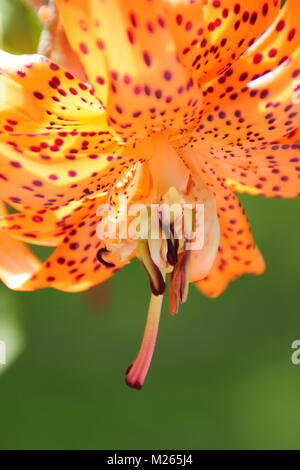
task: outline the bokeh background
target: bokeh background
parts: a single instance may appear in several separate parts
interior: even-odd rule
[[[258,277],[246,276],[234,282],[221,298],[214,300],[204,298],[193,287],[187,304],[182,307],[178,316],[172,318],[164,308],[156,353],[148,379],[142,391],[130,390],[124,383],[124,370],[136,355],[143,330],[149,295],[148,281],[140,265],[135,261],[104,285],[82,294],[67,294],[51,290],[29,293],[16,293],[0,287],[0,338],[8,344],[8,363],[5,368],[0,366],[0,449],[300,449],[300,367],[291,363],[292,341],[300,338],[299,285],[300,265],[299,241],[300,237],[300,200],[275,200],[243,196],[242,201],[248,213],[257,241],[265,256],[268,268],[265,275]],[[36,49],[40,26],[33,13],[20,0],[0,0],[1,47],[14,53],[32,52]]]

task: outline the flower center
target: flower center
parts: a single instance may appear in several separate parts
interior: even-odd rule
[[[170,314],[176,314],[180,304],[186,302],[189,284],[200,271],[202,278],[210,268],[215,256],[219,240],[217,217],[214,199],[207,187],[200,181],[194,181],[190,171],[169,143],[166,134],[157,134],[153,136],[154,154],[150,161],[134,168],[133,177],[120,187],[120,192],[113,191],[107,216],[101,220],[113,225],[107,229],[108,235],[105,239],[105,247],[98,252],[98,259],[106,266],[110,264],[105,259],[105,253],[118,251],[121,259],[126,260],[134,253],[142,263],[150,279],[151,297],[144,337],[137,358],[128,369],[126,375],[126,383],[136,389],[141,388],[146,376],[154,350],[157,334],[163,298],[166,288],[166,278],[168,274],[170,287],[169,306]],[[196,252],[197,263],[192,263]],[[193,266],[201,264],[200,269]]]
[[[140,224],[143,229],[142,231],[143,239],[138,240],[137,247],[137,257],[140,259],[148,273],[150,280],[150,287],[154,295],[162,295],[165,291],[165,284],[162,273],[170,274],[170,283],[173,288],[173,280],[178,279],[178,275],[188,285],[189,280],[187,275],[188,269],[189,250],[193,236],[192,231],[196,224],[196,209],[190,204],[185,204],[185,199],[173,186],[161,199],[160,204],[154,204],[146,209],[145,213],[141,216]],[[185,275],[178,274],[180,270],[185,270]],[[173,307],[172,312],[176,313]],[[176,272],[176,276],[171,274]],[[181,296],[182,301],[185,296]]]

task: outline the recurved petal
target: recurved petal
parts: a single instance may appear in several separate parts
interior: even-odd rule
[[[15,124],[8,124],[15,129],[16,133],[26,131],[29,119],[33,121],[39,130],[47,130],[51,127],[76,124],[79,117],[83,122],[103,123],[103,109],[99,101],[94,95],[91,85],[81,82],[62,67],[43,56],[38,54],[24,55],[13,55],[0,50],[1,99],[1,112],[5,112],[5,116],[20,121]],[[48,121],[56,121],[52,124]]]
[[[169,18],[176,43],[180,59],[190,71],[200,79],[201,83],[205,83],[208,79],[218,75],[233,64],[250,45],[263,34],[276,17],[280,7],[280,0],[253,0],[247,3],[234,0],[199,0],[193,1],[183,0],[176,2],[165,0],[168,10]]]
[[[89,216],[79,223],[75,224],[67,232],[63,241],[56,249],[48,259],[32,277],[20,287],[20,290],[34,290],[47,287],[55,288],[62,291],[75,292],[83,291],[106,280],[110,277],[119,269],[124,266],[125,262],[121,261],[118,253],[111,254],[104,251],[102,256],[103,262],[101,263],[97,256],[97,252],[101,249],[105,248],[104,242],[98,238],[96,233],[98,219],[94,209],[90,211]]]
[[[220,217],[220,222],[222,234],[218,253],[212,268],[208,276],[200,281],[196,282],[196,285],[202,293],[213,298],[217,297],[223,293],[228,286],[228,284],[244,274],[253,274],[258,275],[263,273],[265,269],[264,261],[258,249],[254,247],[251,231],[241,208],[236,211],[237,219],[231,219],[237,221],[234,231],[236,233],[232,233],[230,224]],[[243,238],[243,246],[246,241],[250,242],[241,249],[238,245]]]
[[[239,84],[246,81],[251,81],[273,70],[292,56],[299,47],[300,41],[300,35],[299,4],[298,0],[287,0],[274,21],[262,36],[252,44],[231,68],[229,77],[225,75],[222,76],[227,78],[227,82],[235,83]]]
[[[211,160],[212,163],[220,174],[226,177],[226,184],[237,192],[263,195],[269,197],[281,197],[288,198],[300,196],[300,144],[275,144],[273,145],[267,145],[260,148],[253,148],[243,152],[236,148],[228,149],[227,153],[215,152]]]
[[[232,145],[247,148],[272,142],[289,135],[300,126],[300,100],[297,92],[299,85],[300,70],[299,66],[300,56],[300,48],[298,48],[290,58],[272,71],[250,82],[242,82],[238,85],[235,81],[231,82],[231,68],[226,72],[224,76],[211,83],[211,87],[207,87],[202,120],[195,133],[195,139],[203,140],[214,145]]]
[[[299,4],[297,0],[287,0],[287,1],[272,24],[263,35],[248,48],[245,52],[228,70],[224,71],[220,77],[214,77],[204,85],[204,89],[210,102],[210,94],[218,96],[240,89],[252,82],[272,71],[275,71],[282,63],[288,63],[293,59],[295,64],[299,64],[299,57],[296,52],[299,50],[300,38],[300,24],[298,12]],[[276,80],[276,73],[274,77]]]
[[[6,53],[0,53],[1,65],[0,84],[1,88],[0,123],[0,139],[1,185],[0,192],[2,199],[12,204],[22,204],[36,207],[63,204],[105,191],[140,159],[140,154],[131,147],[132,154],[124,152],[124,147],[116,144],[106,124],[106,114],[93,94],[90,86],[79,81],[54,63],[38,55],[17,57]]]
[[[57,246],[62,243],[67,233],[77,225],[81,223],[90,215],[92,210],[96,211],[98,206],[101,202],[101,198],[92,200],[87,199],[83,201],[74,201],[65,205],[48,208],[36,209],[20,208],[19,212],[0,217],[0,229],[7,232],[14,237],[27,243],[46,246]]]
[[[0,197],[6,202],[26,205],[34,207],[41,207],[55,206],[88,197],[101,195],[120,179],[125,171],[130,169],[135,162],[133,157],[123,159],[122,155],[113,153],[109,154],[93,154],[85,153],[77,155],[71,162],[67,159],[60,158],[56,161],[35,157],[31,157],[25,152],[16,150],[11,145],[0,143],[1,178]]]
[[[56,0],[56,4],[61,18],[66,35],[72,47],[79,58],[88,78],[89,82],[93,84],[96,94],[104,105],[106,105],[109,91],[109,72],[103,52],[104,44],[99,35],[98,31],[100,24],[97,19],[91,13],[92,4],[91,0],[81,1],[83,0],[72,0],[72,2],[61,0]],[[113,17],[112,19],[112,27],[114,27]]]
[[[176,45],[168,23],[167,12],[165,2],[156,0],[152,2],[145,0],[119,0],[100,2],[96,0],[69,2],[58,0],[57,4],[67,34],[71,43],[81,57],[90,81],[94,86],[108,112],[110,125],[121,138],[127,139],[145,136],[149,131],[171,127],[176,131],[185,130],[202,107],[202,91],[189,72],[178,59]],[[80,30],[81,23],[85,25],[84,30]]]
[[[215,198],[221,234],[219,250],[211,270],[206,278],[196,283],[197,287],[208,296],[215,297],[221,294],[226,288],[229,282],[246,273],[256,274],[260,274],[264,271],[265,265],[262,257],[254,242],[247,217],[237,198],[229,188],[225,185],[225,178],[220,176],[215,166],[209,161],[203,159],[200,167],[198,158],[193,149],[186,149],[180,153],[186,162],[188,162],[195,175],[198,174],[201,179],[207,186]]]
[[[235,195],[224,188],[222,191],[218,190],[221,194],[217,197],[218,203],[218,213],[221,233],[220,244],[218,252],[211,270],[206,278],[196,283],[197,287],[206,295],[213,297],[219,296],[227,287],[229,283],[244,274],[263,274],[265,267],[264,261],[258,249],[255,245],[247,218],[244,211]]]

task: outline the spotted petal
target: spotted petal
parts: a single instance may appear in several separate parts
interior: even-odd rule
[[[254,242],[248,220],[243,209],[235,195],[225,187],[221,191],[219,186],[216,194],[221,235],[219,250],[211,270],[206,278],[196,283],[197,287],[206,295],[213,297],[219,296],[226,288],[231,281],[244,274],[260,274],[264,272],[265,265],[262,257]]]
[[[10,203],[44,207],[62,204],[106,191],[127,170],[140,158],[140,154],[127,148],[125,157],[124,146],[117,145],[109,131],[106,121],[106,115],[97,99],[93,96],[91,87],[77,80],[57,65],[41,56],[15,56],[1,52],[0,56],[1,62],[0,84],[4,100],[0,107],[1,122],[0,127],[0,145],[1,179],[0,198]]]
[[[69,40],[83,62],[88,77],[107,110],[109,118],[108,122],[119,136],[127,140],[133,137],[144,137],[150,130],[164,129],[170,127],[177,133],[186,129],[197,115],[202,105],[202,91],[189,72],[178,59],[176,45],[168,23],[167,12],[164,1],[130,0],[99,1],[95,0],[65,2],[58,0],[57,5]]]
[[[253,0],[247,4],[233,0],[212,0],[204,1],[199,0],[193,1],[183,0],[176,2],[165,0],[168,9],[172,29],[180,59],[191,72],[197,76],[203,84],[212,77],[219,75],[233,64],[247,49],[252,43],[262,35],[275,18],[280,8],[280,0],[268,0],[263,2],[259,0]]]
[[[96,234],[98,218],[93,208],[87,218],[69,228],[63,241],[48,259],[32,277],[20,287],[20,290],[34,290],[47,287],[50,287],[69,292],[77,292],[85,290],[104,281],[113,275],[114,272],[119,269],[125,264],[120,258],[118,253],[112,254],[108,253],[103,255],[104,262],[102,264],[97,257],[97,252],[104,247],[103,241],[99,240]]]
[[[0,218],[0,229],[7,232],[14,237],[27,243],[48,246],[57,246],[62,242],[66,235],[75,225],[83,222],[90,214],[92,210],[96,211],[97,207],[101,202],[101,200],[91,200],[87,199],[83,201],[75,201],[65,205],[48,208],[29,209],[25,207],[19,212],[7,215]]]
[[[298,0],[287,0],[284,6],[278,13],[277,17],[263,35],[252,44],[245,52],[232,66],[229,74],[223,74],[221,82],[226,79],[228,87],[228,82],[239,84],[252,81],[265,74],[275,69],[281,64],[287,61],[295,52],[299,48],[300,40],[300,24],[298,12],[299,8],[299,4]]]
[[[221,294],[226,288],[229,282],[246,273],[257,274],[261,274],[264,270],[265,266],[261,255],[254,242],[246,215],[238,200],[231,190],[227,187],[225,178],[220,176],[211,162],[203,159],[201,167],[199,164],[198,156],[193,149],[183,149],[181,153],[182,158],[188,163],[194,174],[198,176],[205,183],[212,193],[215,198],[221,232],[219,250],[211,270],[206,278],[196,283],[199,288],[208,296],[215,297]]]
[[[245,153],[235,148],[228,149],[227,153],[223,153],[221,162],[217,151],[211,161],[216,167],[219,173],[227,178],[227,184],[237,192],[253,194],[258,194],[270,197],[283,197],[287,198],[300,196],[300,144],[295,144],[291,145],[287,144],[280,145],[276,144],[250,149]]]
[[[299,69],[300,53],[300,47],[291,57],[289,61],[283,63],[272,71],[253,81],[243,84],[231,80],[231,68],[226,72],[224,76],[212,83],[207,89],[201,124],[197,128],[195,134],[195,140],[201,140],[216,145],[233,145],[247,148],[275,141],[289,135],[298,129],[300,125],[300,102],[297,95],[297,88],[299,84],[300,68]]]

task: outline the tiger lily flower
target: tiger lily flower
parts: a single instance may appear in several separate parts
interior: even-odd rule
[[[300,196],[300,153],[298,144],[300,123],[299,102],[296,96],[300,78],[300,31],[298,0],[288,0],[282,8],[279,0],[254,0],[247,4],[233,0],[72,0],[55,0],[59,15],[70,44],[79,57],[88,81],[82,82],[51,60],[39,55],[14,56],[1,51],[0,64],[4,101],[0,106],[0,199],[18,212],[1,216],[1,278],[11,289],[32,290],[49,287],[69,292],[83,291],[109,278],[134,256],[138,256],[149,274],[152,293],[144,338],[137,358],[127,371],[126,380],[131,387],[139,388],[143,385],[154,351],[166,278],[170,276],[170,312],[177,313],[178,303],[186,301],[188,284],[193,281],[203,293],[211,297],[219,296],[232,280],[245,273],[259,274],[264,271],[264,261],[253,239],[247,218],[235,193],[290,198]],[[164,242],[145,239],[132,242],[128,240],[100,240],[96,233],[98,205],[109,202],[118,210],[119,196],[126,199],[128,206],[139,202],[147,206],[165,201],[184,203],[198,202],[204,205],[204,246],[192,252],[186,249],[187,239],[175,240],[174,233]],[[57,247],[47,261],[41,264],[28,250],[24,243]]]

